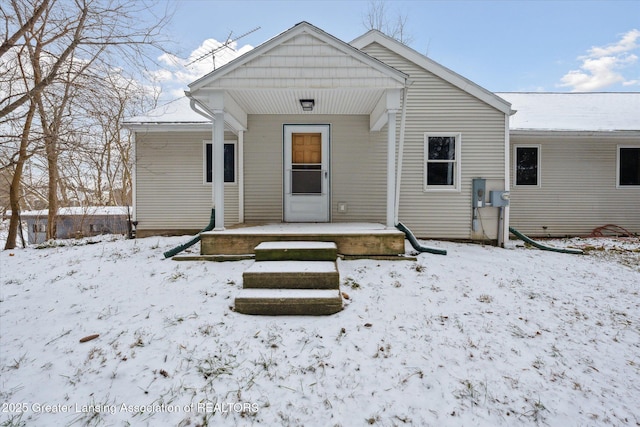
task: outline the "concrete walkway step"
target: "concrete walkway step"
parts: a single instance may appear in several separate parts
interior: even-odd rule
[[[243,273],[243,288],[300,289],[339,289],[339,275],[335,261],[257,261]]]
[[[333,242],[311,241],[272,241],[270,242],[263,242],[256,246],[254,250],[256,261],[272,261],[287,260],[310,261],[335,261],[337,257],[337,245]]]
[[[258,315],[327,315],[336,313],[342,310],[343,303],[339,290],[297,289],[242,289],[235,300],[235,310],[240,313]]]

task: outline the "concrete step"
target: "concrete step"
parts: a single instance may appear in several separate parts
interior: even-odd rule
[[[339,289],[339,275],[335,261],[257,261],[243,273],[243,285],[244,289],[251,288],[290,289]]]
[[[266,315],[327,315],[336,313],[342,310],[343,305],[341,296],[338,290],[298,289],[242,289],[235,300],[235,311],[243,314]]]
[[[337,257],[337,245],[333,242],[311,241],[268,241],[260,243],[254,250],[256,261],[271,261],[288,260],[311,261],[335,261]]]

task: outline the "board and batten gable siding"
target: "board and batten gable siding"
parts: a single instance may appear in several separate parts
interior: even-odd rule
[[[497,222],[498,208],[482,208],[480,212],[484,231],[472,232],[472,223],[471,195],[473,178],[486,178],[487,194],[491,190],[505,190],[505,114],[392,51],[376,43],[372,43],[361,50],[408,75],[412,83],[408,90],[408,97],[399,220],[407,225],[418,237],[433,238],[470,239],[497,238]],[[462,142],[460,191],[424,191],[424,133],[460,133]]]
[[[510,224],[521,232],[534,236],[544,236],[589,235],[594,228],[609,224],[615,224],[635,233],[640,233],[640,186],[623,186],[616,189],[617,157],[618,145],[640,145],[640,137],[612,137],[604,133],[590,133],[584,136],[559,133],[555,135],[512,135],[510,140],[511,148],[511,179]],[[540,147],[540,186],[515,186],[514,149],[516,145],[534,145]]]
[[[333,222],[384,222],[386,205],[386,136],[379,132],[369,133],[369,115],[317,115],[249,115],[248,120],[248,131],[244,133],[245,185],[245,221],[249,223],[262,222],[281,222],[283,218],[283,124],[329,124],[331,128],[330,139],[330,153],[331,217]],[[347,213],[337,213],[337,203],[347,203]]]
[[[143,235],[165,231],[172,232],[200,230],[209,224],[212,204],[212,189],[210,183],[204,183],[203,141],[211,139],[211,132],[152,132],[136,134],[136,219],[138,223],[137,230]],[[225,184],[225,226],[238,223],[238,183]],[[225,139],[231,139],[231,134],[225,134]]]

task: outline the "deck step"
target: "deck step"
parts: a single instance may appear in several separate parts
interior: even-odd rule
[[[257,261],[243,273],[243,288],[296,289],[339,289],[339,275],[335,261]]]
[[[342,299],[339,290],[297,289],[242,289],[235,300],[235,310],[240,313],[258,315],[327,315],[336,313],[342,310]]]
[[[334,242],[312,241],[268,241],[260,243],[254,250],[256,261],[277,261],[286,260],[309,261],[335,261],[337,257],[337,246]]]

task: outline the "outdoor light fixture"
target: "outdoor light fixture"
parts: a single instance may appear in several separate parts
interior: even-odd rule
[[[302,107],[303,111],[312,111],[314,107],[315,103],[315,100],[313,99],[300,99],[299,101]]]

